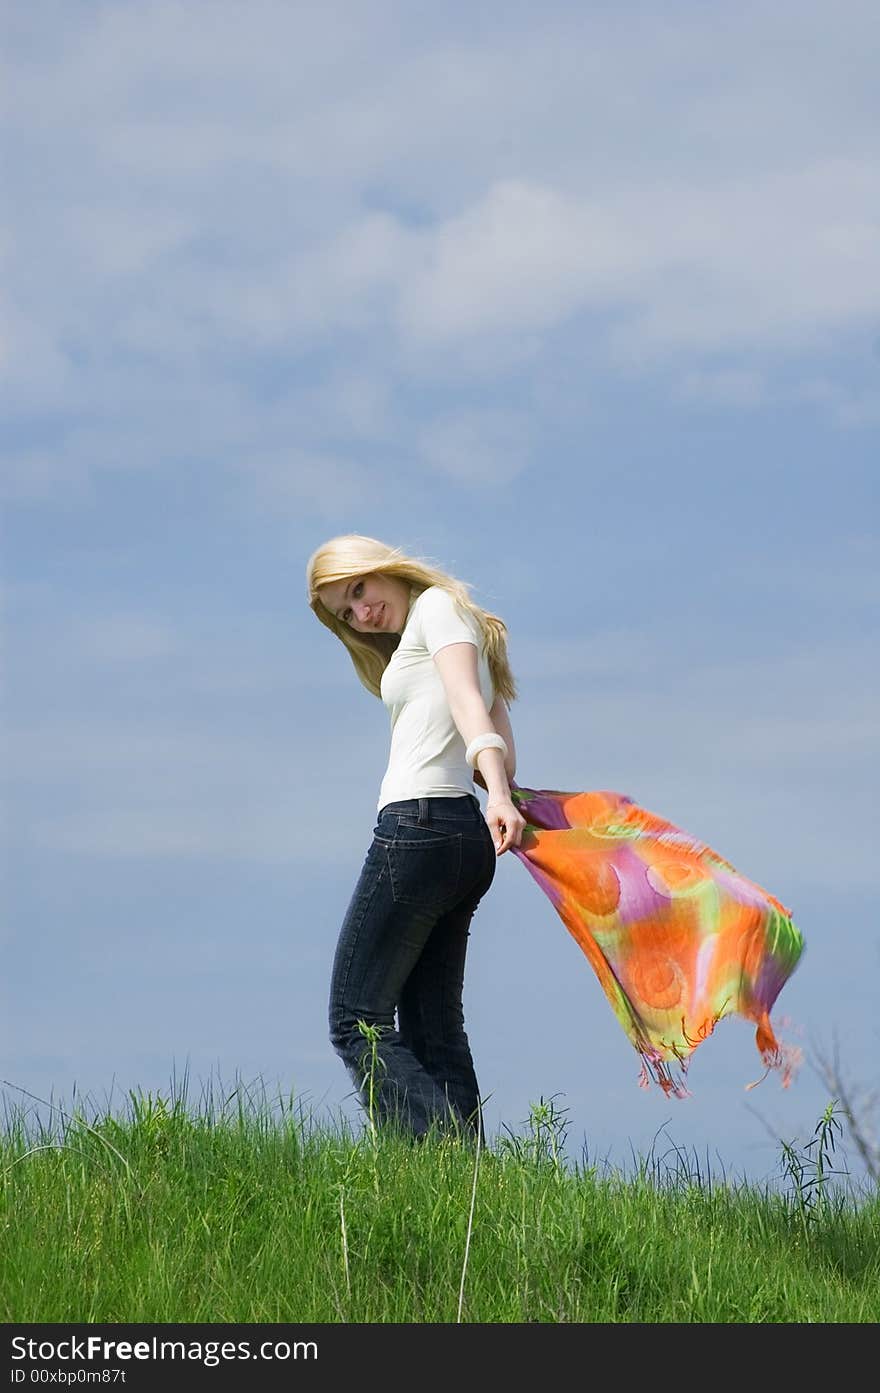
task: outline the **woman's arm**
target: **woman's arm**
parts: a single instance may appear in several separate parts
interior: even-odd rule
[[[516,770],[516,752],[513,733],[509,718],[508,709],[501,695],[497,696],[489,714],[492,725],[497,733],[502,736],[508,746],[508,755],[504,762],[505,770],[509,781],[513,781]]]
[[[476,646],[466,642],[455,642],[436,650],[434,660],[444,686],[453,719],[466,745],[479,735],[495,730],[506,740],[510,728],[505,711],[496,712],[497,702],[493,704],[493,712],[501,715],[501,726],[495,726],[486,706],[479,684]],[[491,832],[497,855],[501,855],[511,847],[520,845],[526,822],[512,801],[507,773],[508,764],[515,770],[515,755],[511,742],[506,761],[498,748],[485,748],[476,757],[482,784],[488,795],[485,817]]]
[[[465,642],[449,644],[434,654],[434,660],[444,686],[453,719],[466,745],[477,736],[492,731],[501,735],[508,747],[508,754],[503,759],[500,751],[492,749],[480,752],[475,778],[492,796],[509,797],[509,780],[515,776],[516,754],[512,731],[504,701],[498,696],[489,713],[480,689],[477,665],[477,651],[474,645]]]

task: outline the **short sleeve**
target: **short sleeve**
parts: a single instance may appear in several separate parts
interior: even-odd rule
[[[452,643],[469,642],[479,650],[481,645],[478,625],[471,615],[466,616],[449,593],[442,588],[434,586],[427,589],[419,598],[419,615],[425,647],[432,658],[442,648]]]

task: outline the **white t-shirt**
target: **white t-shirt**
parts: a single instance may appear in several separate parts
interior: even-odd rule
[[[482,650],[483,638],[478,622],[441,587],[431,585],[412,601],[400,642],[382,676],[379,692],[391,718],[391,744],[389,761],[381,787],[377,811],[389,802],[424,796],[453,797],[474,793],[473,772],[465,759],[465,744],[452,718],[445,689],[433,657],[442,648],[452,643],[471,642],[477,649],[477,663],[480,688],[489,711],[494,701],[494,689],[488,662]]]

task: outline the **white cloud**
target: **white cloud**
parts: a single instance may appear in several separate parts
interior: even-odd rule
[[[10,502],[22,502],[31,503],[50,500],[56,504],[61,499],[80,499],[90,491],[90,466],[83,461],[72,460],[46,450],[18,449],[9,453],[0,462],[0,498]]]
[[[17,411],[33,412],[35,406],[44,412],[69,399],[74,388],[75,378],[69,359],[59,341],[60,336],[57,314],[42,319],[36,310],[24,311],[9,302],[0,304],[0,391],[4,391]],[[12,276],[13,268],[11,263],[6,270],[7,276]]]
[[[539,23],[510,15],[504,32],[474,33],[453,10],[434,32],[409,29],[399,7],[343,5],[307,13],[279,3],[254,3],[244,24],[239,5],[219,2],[206,29],[199,7],[166,3],[143,8],[95,9],[91,25],[79,14],[56,51],[31,43],[6,72],[11,111],[25,138],[41,140],[42,157],[71,165],[90,193],[101,190],[96,230],[119,216],[124,237],[156,236],[155,228],[196,221],[205,238],[242,237],[280,252],[291,239],[315,249],[346,224],[342,208],[355,209],[374,180],[406,203],[408,188],[430,195],[423,222],[440,226],[471,218],[491,188],[535,190],[525,206],[540,244],[565,236],[569,224],[554,205],[570,197],[599,218],[607,200],[642,190],[656,209],[666,193],[685,230],[694,216],[681,194],[752,181],[765,192],[779,175],[778,197],[766,204],[771,223],[788,174],[848,157],[868,170],[876,138],[869,115],[852,109],[872,70],[867,55],[875,22],[869,7],[847,5],[849,29],[819,5],[777,6],[772,15],[743,8],[735,20],[692,10],[671,36],[665,17],[644,13],[624,26],[605,16],[542,12]],[[826,217],[828,250],[844,256],[871,254],[872,224],[849,216],[846,202]],[[812,33],[822,51],[803,44],[779,64],[772,43],[789,33],[790,13],[796,13],[804,40]],[[785,120],[809,83],[811,122]],[[251,204],[235,202],[241,175],[253,176]],[[257,229],[249,213],[270,209],[278,216]],[[70,207],[72,191],[66,183],[54,195]],[[650,238],[651,224],[635,223],[635,235]],[[516,209],[516,200],[497,209],[496,218]],[[492,230],[493,207],[478,213]],[[519,231],[528,257],[529,226]]]
[[[767,390],[765,378],[759,373],[751,370],[728,369],[724,370],[693,370],[684,374],[680,384],[681,395],[686,400],[708,404],[746,408],[758,406],[766,400]]]
[[[98,416],[106,426],[108,457],[129,458],[138,420],[156,426],[156,402],[187,395],[218,403],[232,390],[256,440],[265,410],[236,375],[237,363],[310,367],[325,382],[368,366],[385,383],[461,384],[516,375],[536,381],[562,351],[554,337],[579,326],[579,354],[611,373],[672,362],[672,391],[743,407],[780,397],[774,373],[792,365],[814,400],[845,425],[876,421],[876,392],[844,383],[821,361],[824,352],[880,315],[880,178],[877,174],[877,102],[871,54],[877,10],[851,0],[832,15],[818,3],[739,6],[734,14],[685,5],[674,27],[660,9],[626,17],[552,4],[540,13],[489,6],[499,22],[474,27],[464,7],[414,15],[405,4],[303,8],[259,0],[248,8],[218,0],[207,26],[200,7],[169,0],[148,7],[96,5],[76,12],[47,0],[16,19],[4,78],[17,154],[10,166],[9,228],[3,236],[10,301],[0,335],[6,407],[11,413],[64,412],[81,432]],[[32,475],[14,464],[11,490],[39,495],[51,466],[34,461]],[[395,402],[386,397],[385,436],[414,445]],[[187,442],[198,451],[213,431],[202,410]],[[340,447],[315,435],[294,445],[335,457]],[[471,404],[453,400],[446,415],[463,418]],[[456,453],[438,448],[438,468]],[[483,473],[496,474],[486,446]]]
[[[548,327],[571,315],[586,303],[618,291],[628,298],[624,280],[636,254],[631,230],[616,224],[601,206],[583,203],[551,189],[519,181],[506,181],[490,188],[484,197],[458,217],[451,218],[426,237],[425,267],[402,284],[401,317],[404,328],[419,336],[457,339],[473,333]]]
[[[196,229],[195,219],[160,207],[123,207],[115,202],[105,201],[104,205],[73,205],[67,208],[65,216],[65,239],[69,254],[86,274],[103,281],[144,273],[169,253],[183,246]]]
[[[880,424],[880,388],[856,388],[826,379],[809,377],[794,388],[792,395],[797,400],[820,406],[830,412],[837,422],[845,427],[862,428]]]
[[[527,418],[512,412],[473,410],[455,413],[429,421],[419,432],[417,447],[422,459],[435,470],[445,476],[463,483],[504,485],[517,477],[527,466],[530,450],[530,428]]]
[[[257,506],[264,506],[274,511],[280,506],[294,509],[307,503],[312,511],[330,520],[338,517],[341,504],[351,508],[367,506],[375,489],[375,482],[370,472],[358,466],[357,461],[318,452],[310,452],[293,447],[280,447],[271,452],[256,450],[243,456],[239,462],[239,468],[254,487],[253,499]]]
[[[455,346],[474,337],[546,332],[583,313],[600,313],[610,320],[610,352],[625,361],[683,352],[698,356],[732,348],[760,353],[816,351],[833,344],[835,333],[872,323],[880,313],[880,180],[867,162],[833,161],[823,165],[725,184],[650,187],[585,199],[548,186],[524,180],[496,182],[460,213],[414,231],[389,213],[361,216],[292,254],[243,267],[193,269],[175,291],[171,346],[186,326],[191,351],[209,348],[219,329],[226,341],[254,347],[301,345],[334,332],[387,334],[397,328],[406,339]],[[153,347],[161,342],[163,321],[173,307],[133,303],[114,335],[123,343],[143,344],[145,317]],[[129,253],[134,260],[170,243],[171,226],[157,230]]]
[[[612,309],[623,321],[613,339],[628,354],[689,346],[714,351],[734,345],[763,350],[805,343],[814,347],[843,325],[869,323],[880,313],[880,175],[866,163],[834,162],[827,165],[731,185],[666,187],[585,200],[525,182],[495,184],[475,206],[426,235],[425,269],[401,281],[401,316],[404,327],[414,334],[454,339],[478,333],[551,327],[586,309]]]

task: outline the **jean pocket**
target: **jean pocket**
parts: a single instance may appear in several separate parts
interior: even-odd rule
[[[395,902],[405,904],[420,904],[443,908],[455,900],[460,882],[462,858],[462,841],[460,833],[446,833],[424,826],[401,824],[398,833],[386,847],[391,888]]]

